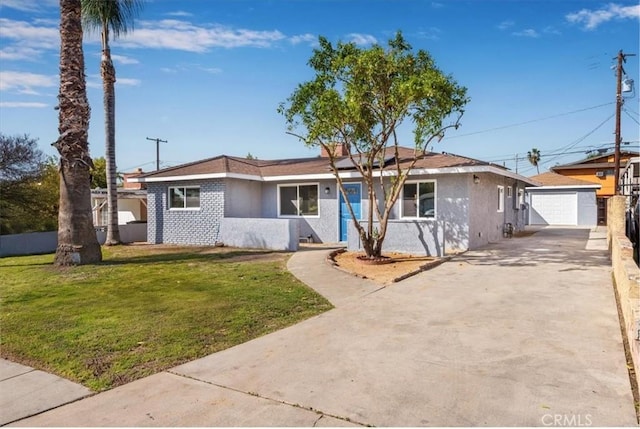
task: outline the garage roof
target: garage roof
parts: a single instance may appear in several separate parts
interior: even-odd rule
[[[539,184],[539,187],[546,188],[550,187],[559,188],[590,188],[597,189],[601,188],[602,185],[566,176],[551,171],[530,177],[531,180]]]

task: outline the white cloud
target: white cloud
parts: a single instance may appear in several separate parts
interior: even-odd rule
[[[304,34],[291,36],[289,40],[291,44],[296,45],[302,43],[313,43],[317,42],[317,38],[315,35],[308,33]]]
[[[58,84],[56,76],[45,75],[26,72],[0,70],[0,91],[7,91],[14,90],[21,93],[34,95],[38,92],[33,88],[48,87],[53,87]]]
[[[377,39],[374,36],[366,34],[355,33],[347,34],[347,39],[348,37],[349,41],[354,43],[357,45],[366,45],[373,44],[377,43]]]
[[[141,84],[141,80],[133,78],[117,78],[116,81],[116,85],[127,86],[138,86]]]
[[[419,32],[418,31],[418,36],[425,39],[432,40],[439,40],[442,32],[439,28],[435,27],[431,27],[427,29]]]
[[[193,52],[206,52],[215,47],[224,48],[250,47],[267,48],[286,37],[278,30],[270,31],[259,31],[244,29],[237,29],[217,24],[202,26],[196,25],[189,22],[177,20],[162,20],[160,21],[141,21],[135,31],[118,40],[119,45],[132,48],[172,49]]]
[[[222,73],[222,69],[214,67],[201,67],[200,70],[204,71],[211,74],[218,74]]]
[[[184,17],[190,17],[194,15],[192,13],[180,10],[178,11],[170,12],[166,14],[167,16]]]
[[[42,9],[55,7],[59,4],[57,0],[3,0],[0,4],[0,9],[5,8],[9,8],[18,10],[26,12],[40,12],[44,10]]]
[[[534,38],[538,38],[539,34],[536,30],[532,29],[526,29],[524,30],[511,33],[516,36],[523,37]]]
[[[4,102],[0,102],[0,108],[44,108],[48,107],[48,104],[39,102],[10,102],[2,101]]]
[[[7,46],[7,47],[0,49],[0,60],[8,61],[13,60],[34,60],[40,55],[41,51],[33,48],[27,47]]]
[[[138,60],[134,58],[125,56],[124,55],[112,54],[111,57],[113,61],[123,65],[132,64],[139,64]]]
[[[561,35],[562,33],[558,30],[555,28],[551,26],[547,26],[542,30],[544,34],[555,35]]]
[[[59,31],[57,26],[49,25],[33,25],[24,21],[17,21],[4,18],[0,18],[0,38],[11,39],[19,42],[23,46],[28,46],[34,48],[53,49],[59,47]]]
[[[165,73],[173,74],[185,72],[190,73],[197,71],[205,72],[211,74],[219,74],[223,72],[222,68],[214,67],[208,67],[195,63],[189,63],[185,64],[177,64],[170,68],[168,67],[163,67],[159,69]]]
[[[87,88],[102,89],[103,85],[100,74],[92,74],[87,76],[86,84]],[[116,86],[137,86],[141,84],[141,80],[133,78],[128,78],[116,77]]]
[[[59,31],[56,23],[53,23],[49,20],[35,20],[31,23],[24,21],[18,21],[4,18],[0,18],[0,38],[3,42],[4,47],[0,51],[0,59],[8,61],[11,60],[35,60],[46,50],[59,50]]]
[[[512,20],[505,20],[498,24],[497,28],[501,30],[505,30],[514,26],[515,24],[516,23]]]
[[[574,24],[582,24],[586,30],[593,30],[602,24],[615,19],[617,20],[626,19],[636,19],[640,18],[640,5],[627,6],[623,6],[614,3],[610,3],[603,8],[597,10],[583,9],[577,12],[571,13],[566,15],[567,21]]]

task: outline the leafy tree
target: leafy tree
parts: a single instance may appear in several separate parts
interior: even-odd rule
[[[60,191],[58,229],[58,244],[53,264],[61,266],[96,263],[102,260],[102,254],[93,225],[90,197],[90,169],[92,165],[88,144],[88,130],[90,111],[86,92],[85,69],[84,62],[81,4],[81,0],[60,0],[60,86],[58,98],[59,106],[59,138],[53,145],[58,151],[60,155],[59,175],[60,179]]]
[[[117,187],[117,174],[115,150],[115,91],[116,73],[112,60],[109,42],[112,35],[114,39],[127,32],[133,27],[133,21],[141,7],[141,2],[137,0],[82,0],[82,15],[84,25],[88,28],[100,31],[102,45],[101,68],[101,75],[103,83],[103,100],[105,115],[105,140],[108,218],[105,245],[115,245],[121,243],[118,224]]]
[[[43,153],[37,148],[37,140],[30,137],[26,134],[22,135],[10,136],[0,133],[0,179],[3,183],[18,182],[31,179],[38,176],[41,164],[43,161]]]
[[[91,189],[99,188],[102,189],[107,188],[106,161],[105,157],[93,158],[93,167],[91,173]]]
[[[319,37],[319,47],[315,49],[309,62],[316,74],[315,79],[301,84],[278,110],[285,117],[289,132],[311,147],[321,147],[328,153],[330,164],[342,195],[346,195],[342,179],[336,167],[338,144],[347,151],[352,165],[360,174],[366,186],[366,193],[370,208],[366,217],[366,229],[355,215],[348,198],[344,198],[367,256],[373,258],[381,256],[389,218],[410,170],[434,138],[442,138],[446,129],[452,127],[457,128],[467,102],[466,88],[457,85],[453,78],[442,73],[426,51],[420,50],[414,53],[399,31],[386,48],[376,44],[367,49],[359,48],[353,43],[338,43],[335,47],[324,37]],[[400,141],[396,130],[408,120],[413,123],[414,155],[408,165],[401,166],[399,154]],[[396,155],[391,168],[392,178],[387,185],[382,173],[388,155]],[[451,125],[443,125],[445,120],[450,117],[455,119]],[[374,227],[374,212],[379,228]]]
[[[53,157],[49,157],[43,164],[41,169],[40,180],[36,183],[38,194],[37,214],[34,218],[39,231],[52,231],[58,228],[59,197],[60,191],[60,180],[58,168],[58,160]]]
[[[541,154],[539,150],[537,148],[533,148],[532,150],[527,152],[527,158],[531,165],[535,166],[537,171],[537,174],[539,174],[539,162],[541,158]]]
[[[9,234],[34,231],[33,223],[35,211],[35,207],[39,202],[36,183],[40,180],[43,163],[43,153],[37,148],[37,140],[25,135],[8,136],[0,133],[0,233]]]
[[[246,157],[247,160],[257,160],[258,158],[252,155],[249,151]]]

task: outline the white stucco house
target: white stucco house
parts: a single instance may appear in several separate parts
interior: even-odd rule
[[[350,249],[359,249],[359,241],[327,158],[322,156],[302,159],[253,160],[223,155],[140,175],[127,180],[147,185],[147,215],[148,239],[149,243],[168,243],[192,245],[213,245],[217,243],[233,246],[296,250],[300,239],[326,243],[346,243]],[[537,183],[497,165],[453,154],[428,152],[420,157],[412,169],[393,210],[384,247],[385,251],[397,251],[440,256],[448,253],[472,249],[503,238],[504,224],[511,224],[516,231],[525,227],[527,213],[523,189]],[[358,172],[342,162],[339,173],[346,185],[349,200],[360,218],[364,218],[369,209],[365,186]],[[384,172],[385,183],[395,175],[393,165],[407,166],[413,156],[413,149],[401,148],[398,159],[387,156]]]

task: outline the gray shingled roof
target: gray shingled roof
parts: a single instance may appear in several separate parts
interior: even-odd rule
[[[139,179],[198,175],[222,173],[231,173],[261,177],[320,174],[331,172],[329,159],[320,157],[272,160],[254,160],[224,155],[215,157],[163,169],[158,171],[142,174]],[[504,167],[478,160],[453,154],[428,152],[420,156],[414,167],[418,169],[430,169],[454,167],[483,166],[493,166],[504,170]],[[400,147],[398,152],[401,168],[409,165],[414,155],[414,149]],[[388,169],[396,163],[392,160],[387,163]]]

